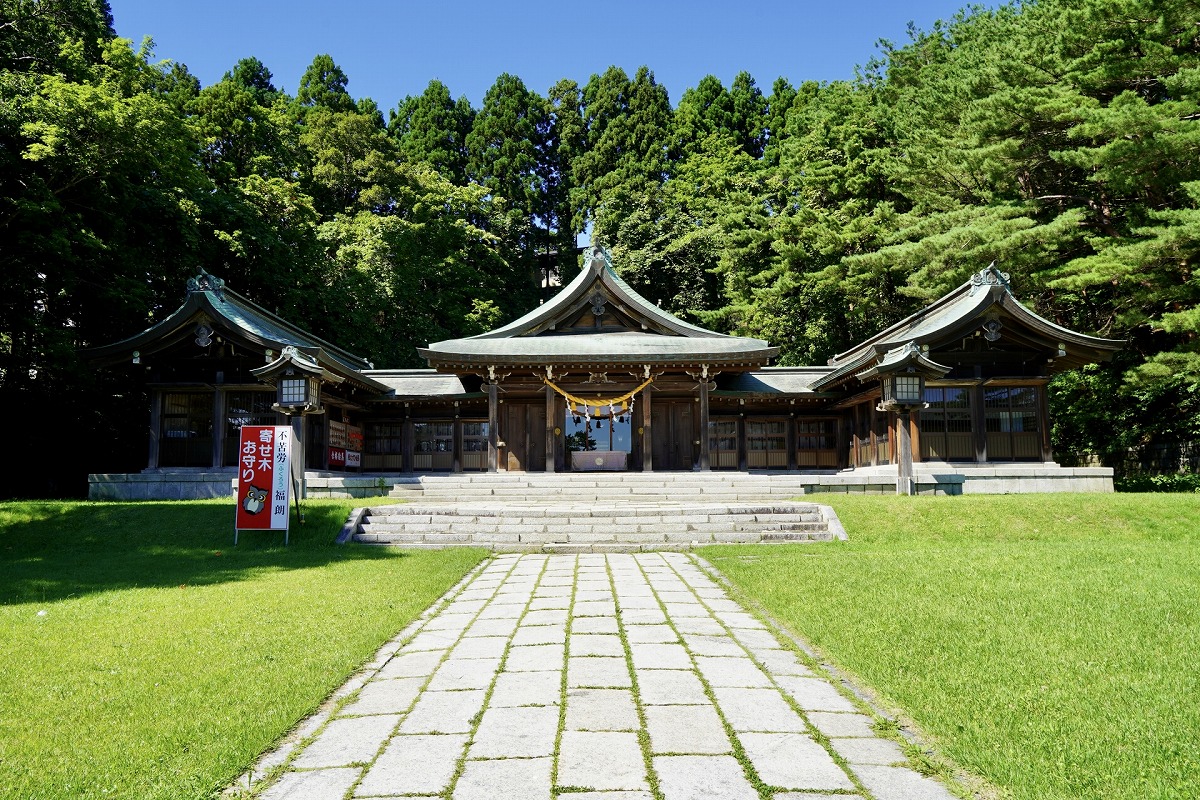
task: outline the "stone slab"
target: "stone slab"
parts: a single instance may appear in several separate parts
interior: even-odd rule
[[[426,680],[422,677],[385,680],[376,680],[366,683],[362,688],[356,701],[345,706],[339,716],[389,714],[396,714],[406,711],[413,703]]]
[[[449,691],[467,689],[485,689],[490,686],[501,660],[499,656],[488,658],[458,659],[452,655],[442,665],[435,674],[427,687],[427,691]]]
[[[405,649],[394,656],[382,667],[377,676],[382,679],[416,677],[430,677],[445,656],[446,650],[436,650],[412,651]]]
[[[549,625],[521,626],[517,628],[511,639],[511,643],[514,647],[519,646],[553,644],[561,645],[566,640],[565,624],[563,625]]]
[[[730,753],[732,748],[720,718],[711,705],[659,705],[644,707],[647,729],[653,754],[708,754],[713,755]]]
[[[362,769],[356,768],[323,769],[311,771],[285,773],[278,781],[259,796],[260,800],[319,800],[325,798],[342,798],[362,773]]]
[[[660,756],[652,759],[652,765],[659,778],[659,787],[665,800],[758,800],[759,795],[746,778],[740,764],[731,756],[684,756]]]
[[[628,790],[643,791],[649,789],[645,773],[645,762],[636,733],[575,731],[569,730],[563,732],[560,748],[558,772],[558,782],[560,786],[586,787],[601,790]],[[584,796],[571,794],[571,798]]]
[[[908,768],[884,766],[864,766],[852,767],[856,776],[877,800],[954,800],[954,796],[946,788],[936,781],[922,776]]]
[[[467,741],[467,734],[450,735],[418,735],[394,737],[380,756],[367,770],[355,792],[356,796],[440,794],[448,787]]]
[[[756,650],[754,654],[765,669],[773,675],[807,676],[811,677],[814,673],[801,662],[800,658],[793,651],[780,649],[767,649],[763,650]]]
[[[485,695],[485,690],[469,690],[467,691],[435,692],[426,691],[418,699],[416,704],[400,726],[399,732],[405,734],[428,733],[470,733],[472,719],[482,707]]]
[[[629,647],[635,668],[639,670],[656,669],[691,669],[693,665],[690,657],[682,644],[662,643],[639,643],[630,643]]]
[[[632,685],[625,659],[613,657],[570,657],[568,661],[568,687],[575,688],[585,687],[598,688],[628,688]]]
[[[552,756],[559,718],[558,708],[553,706],[531,707],[489,707],[484,713],[475,734],[468,754],[469,758],[526,758],[544,756]]]
[[[618,627],[615,617],[579,617],[572,620],[572,634],[618,634]]]
[[[694,672],[686,670],[647,670],[636,672],[641,702],[645,705],[702,705],[711,703],[700,680]]]
[[[852,713],[814,712],[806,712],[806,717],[815,728],[827,737],[861,737],[868,738],[877,736],[872,727],[872,719],[864,714]]]
[[[795,733],[744,733],[737,736],[759,776],[769,785],[792,789],[817,790],[852,790],[854,786],[847,774],[836,763],[827,750],[806,735]]]
[[[798,704],[805,711],[855,712],[859,710],[849,700],[842,695],[826,680],[816,678],[776,675],[776,681]]]
[[[737,657],[715,657],[697,656],[695,660],[698,669],[712,687],[737,687],[746,688],[757,687],[766,688],[771,686],[771,682],[767,675],[747,656]]]
[[[503,655],[508,643],[508,638],[503,636],[468,636],[459,641],[450,653],[450,659],[497,659]]]
[[[292,765],[301,769],[343,766],[372,761],[384,743],[392,733],[400,719],[399,715],[377,715],[334,719],[319,733],[314,741],[299,754]]]
[[[651,624],[649,625],[632,625],[627,627],[625,631],[627,641],[632,644],[653,643],[677,643],[681,640],[671,626],[664,624]]]
[[[907,760],[898,744],[894,741],[877,737],[869,738],[839,738],[830,740],[833,747],[848,763],[854,765],[907,765]]]
[[[723,636],[713,636],[689,634],[684,634],[684,641],[688,648],[693,654],[702,656],[731,657],[745,657],[746,651],[736,641],[727,635]]]
[[[539,705],[558,705],[561,697],[561,671],[502,672],[497,676],[490,702],[490,707],[509,707]]]
[[[570,652],[572,656],[624,656],[624,648],[620,638],[617,634],[585,634],[573,632],[570,641]]]
[[[452,796],[453,800],[551,800],[551,758],[533,758],[528,759],[514,759],[467,761],[462,775],[456,785]]]
[[[626,689],[569,689],[567,695],[566,730],[616,731],[637,730],[640,726],[631,691]]]
[[[538,671],[563,664],[564,655],[564,644],[552,644],[533,645],[523,646],[514,646],[510,648],[505,663],[505,670],[510,672],[529,671]]]
[[[776,689],[714,687],[713,691],[721,711],[734,730],[738,732],[802,733],[808,730],[803,720]]]

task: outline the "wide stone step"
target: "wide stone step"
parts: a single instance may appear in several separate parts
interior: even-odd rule
[[[427,547],[482,546],[492,548],[547,549],[561,546],[582,547],[620,546],[632,549],[681,549],[702,544],[824,541],[845,536],[831,509],[814,504],[772,501],[752,503],[680,503],[643,501],[567,502],[543,499],[543,503],[477,502],[445,505],[428,501],[363,510],[353,538],[361,543]]]
[[[652,545],[694,546],[727,543],[810,542],[831,541],[835,536],[827,531],[798,532],[792,531],[758,531],[707,533],[692,531],[661,531],[654,534],[604,533],[562,535],[558,533],[488,534],[446,533],[387,533],[365,532],[356,535],[355,540],[365,544],[408,546],[417,545],[429,547],[482,547],[496,548],[518,545],[539,548],[568,544],[581,545],[615,544],[647,547],[641,549],[653,549]]]

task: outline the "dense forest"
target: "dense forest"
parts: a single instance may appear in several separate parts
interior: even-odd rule
[[[141,468],[146,414],[136,372],[89,369],[78,350],[137,333],[179,305],[186,278],[206,269],[265,306],[384,367],[420,367],[413,346],[482,331],[537,304],[549,280],[569,278],[577,266],[575,242],[582,231],[609,248],[626,281],[665,309],[715,329],[765,338],[782,347],[784,364],[816,364],[942,294],[994,260],[1025,303],[1066,327],[1130,341],[1116,364],[1061,375],[1052,386],[1056,449],[1067,460],[1089,454],[1115,464],[1127,449],[1200,438],[1200,93],[1200,3],[1183,0],[1048,0],[966,10],[881,50],[852,81],[821,83],[775,79],[768,91],[744,72],[726,86],[710,75],[673,100],[648,66],[630,74],[614,66],[581,85],[565,78],[541,94],[514,75],[499,75],[477,109],[438,80],[390,110],[349,92],[350,79],[328,55],[316,55],[292,96],[278,89],[269,68],[253,56],[233,64],[220,82],[203,87],[183,64],[156,61],[150,46],[116,38],[107,0],[0,0],[0,398],[14,458],[25,476],[6,493],[78,493],[84,471]]]

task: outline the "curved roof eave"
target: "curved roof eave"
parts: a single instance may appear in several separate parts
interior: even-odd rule
[[[864,355],[911,341],[925,345],[956,332],[957,328],[978,318],[990,307],[998,305],[1016,319],[1049,338],[1079,347],[1094,349],[1102,356],[1124,347],[1125,341],[1100,338],[1067,329],[1040,316],[1021,303],[1012,292],[1006,275],[991,265],[926,307],[831,359],[830,364],[839,368],[850,362],[860,363]]]
[[[162,349],[177,341],[180,330],[188,325],[197,315],[204,314],[225,335],[235,335],[266,349],[279,349],[291,345],[308,354],[337,373],[366,388],[378,390],[379,386],[371,379],[361,377],[360,372],[371,367],[370,362],[299,328],[219,283],[215,289],[190,289],[183,303],[163,320],[132,336],[114,343],[85,349],[83,357],[102,363],[113,363],[122,360],[136,349],[148,354]]]
[[[579,308],[598,284],[614,302],[627,305],[652,326],[679,336],[694,338],[721,338],[725,335],[686,322],[663,310],[639,295],[616,273],[606,252],[601,247],[593,247],[589,262],[571,282],[548,301],[521,317],[496,329],[461,340],[452,340],[430,344],[446,344],[452,341],[461,341],[516,338],[534,336]]]

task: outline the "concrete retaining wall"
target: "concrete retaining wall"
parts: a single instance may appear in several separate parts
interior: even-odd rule
[[[1101,467],[1064,468],[1054,464],[1004,465],[945,465],[915,464],[916,494],[924,495],[998,494],[1052,492],[1103,493],[1113,492],[1113,470]],[[94,474],[89,476],[89,500],[157,500],[232,497],[235,473],[232,469],[220,471],[160,471],[126,474]],[[894,494],[896,490],[896,468],[892,466],[830,473],[753,473],[762,480],[784,483],[790,494],[850,493],[871,494]],[[420,475],[327,474],[307,473],[306,478],[308,498],[368,498],[388,495],[395,487],[420,498],[424,492]],[[503,483],[538,476],[543,473],[450,476],[443,473],[436,478],[459,478]],[[604,473],[604,480],[628,480],[633,483],[653,482],[652,473]],[[689,484],[699,480],[702,473],[660,473],[671,477],[678,490],[686,492]],[[552,480],[578,480],[585,485],[595,485],[597,473],[576,476],[565,474],[554,476]],[[718,482],[719,476],[739,473],[708,473]]]

